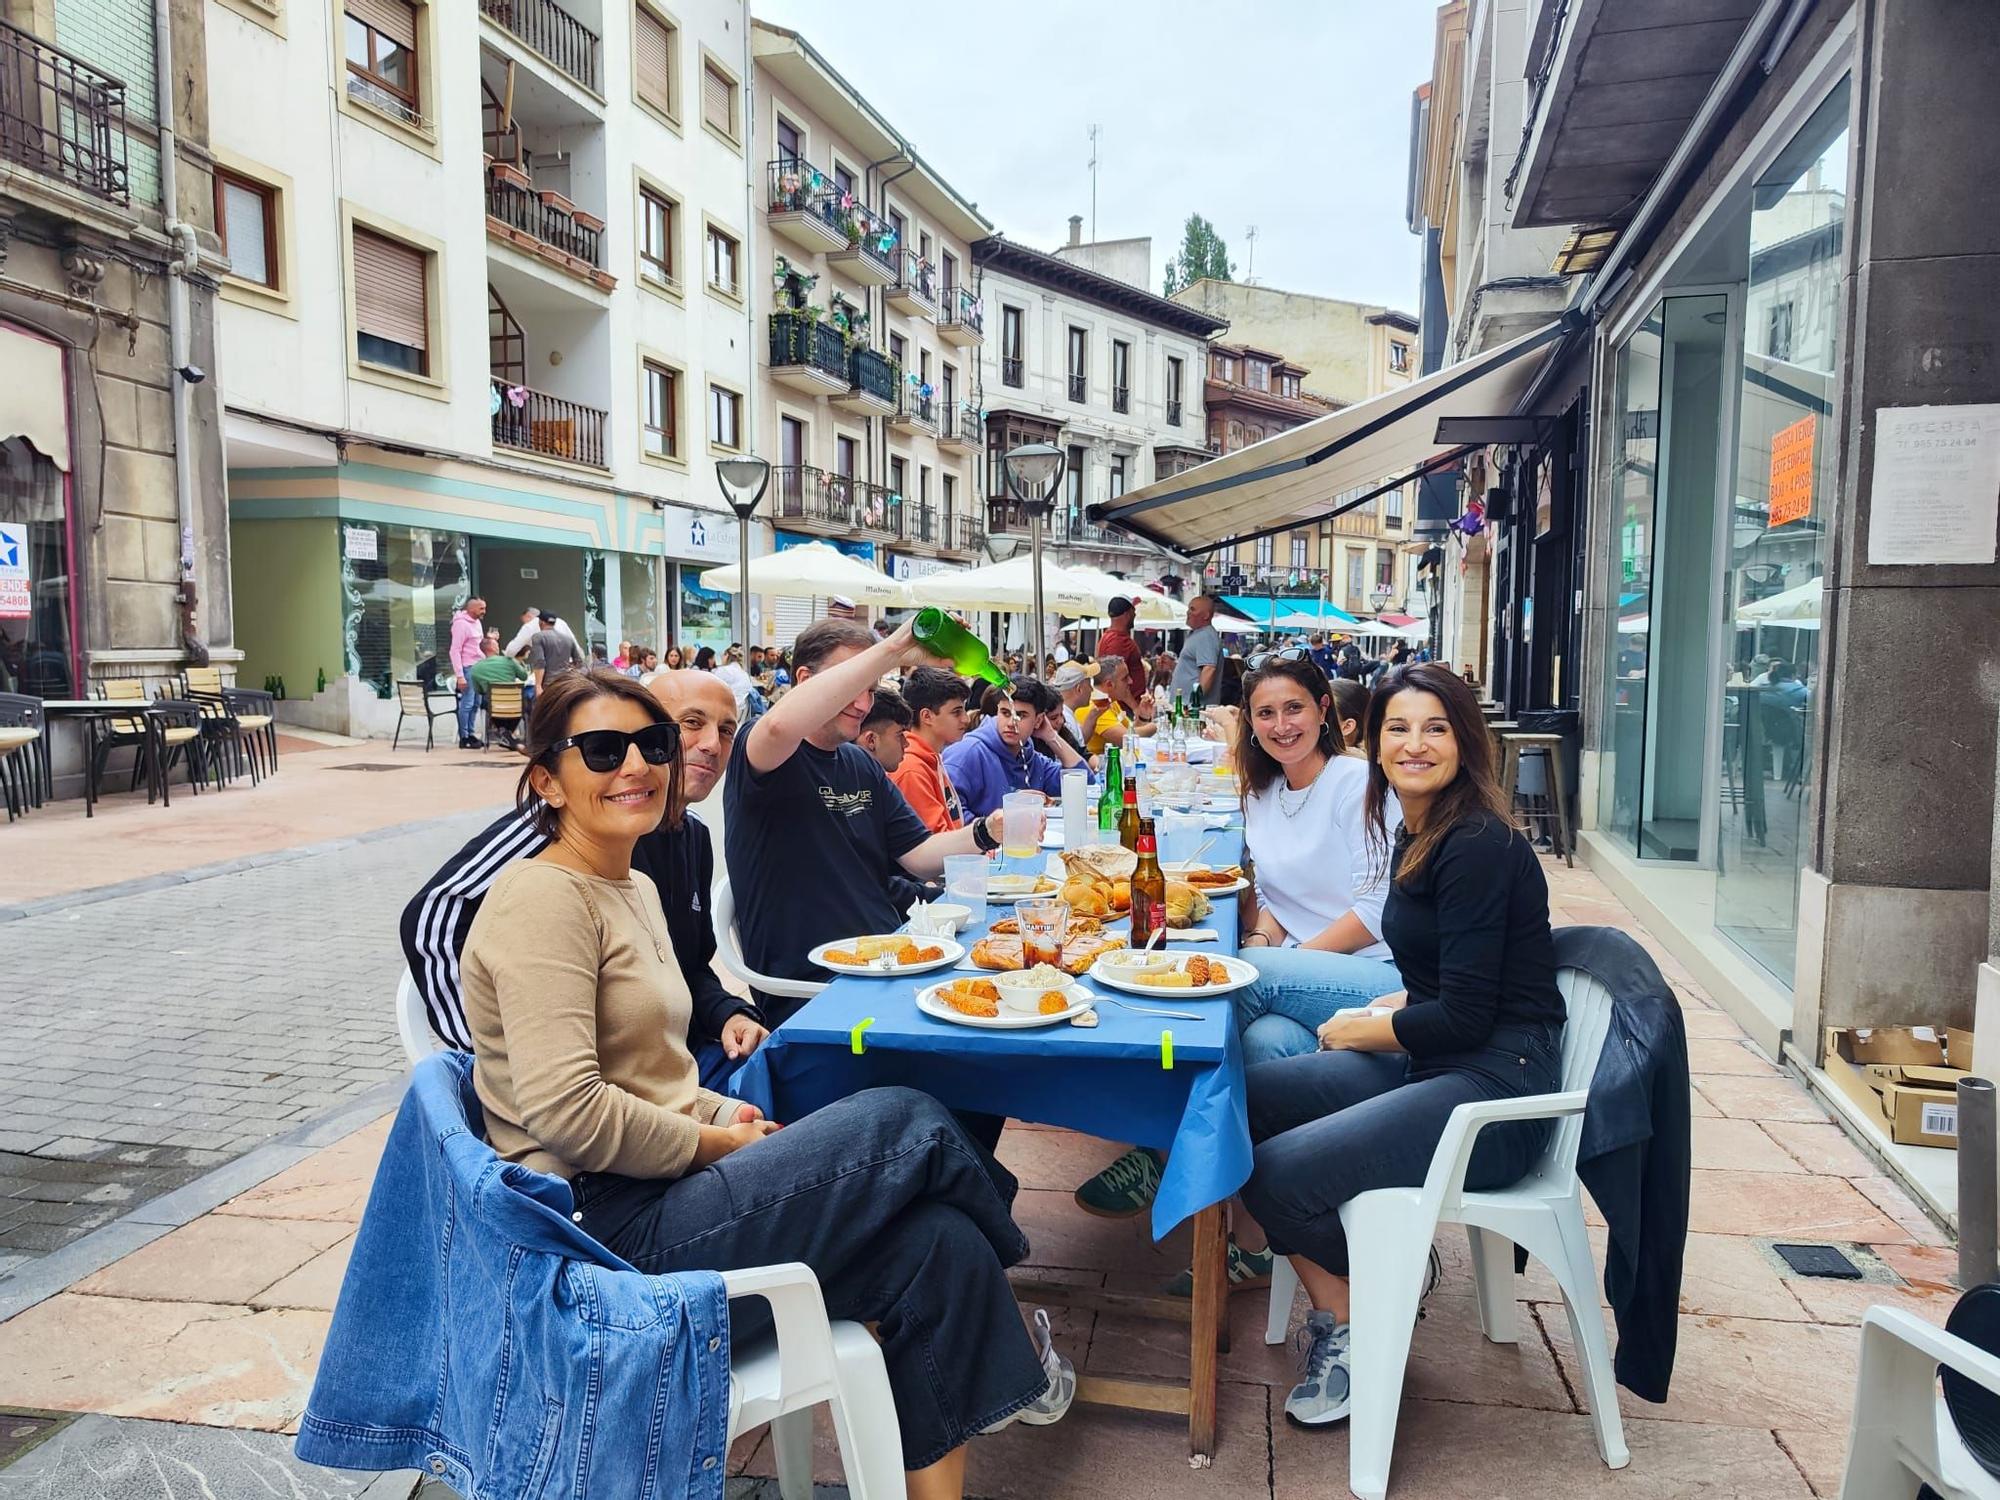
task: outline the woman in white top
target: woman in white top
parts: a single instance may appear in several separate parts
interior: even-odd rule
[[[1242,938],[1242,953],[1259,969],[1259,982],[1233,995],[1246,1065],[1318,1050],[1317,1030],[1339,1009],[1359,1005],[1403,987],[1381,936],[1381,914],[1387,891],[1387,852],[1372,846],[1362,815],[1369,770],[1365,759],[1345,754],[1328,680],[1302,647],[1252,656],[1236,745],[1237,771],[1243,791],[1246,848],[1255,865],[1259,917]],[[1385,811],[1392,834],[1397,820],[1392,799]]]

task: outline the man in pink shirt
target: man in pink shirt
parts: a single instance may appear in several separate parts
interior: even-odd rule
[[[469,668],[483,657],[483,628],[480,622],[486,610],[485,600],[474,596],[452,617],[448,658],[457,695],[457,713],[460,748],[480,748],[480,742],[474,732],[478,702],[477,691],[469,676]]]

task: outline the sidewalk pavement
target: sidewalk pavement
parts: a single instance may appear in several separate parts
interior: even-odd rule
[[[1673,1397],[1659,1407],[1622,1396],[1631,1467],[1612,1475],[1597,1457],[1558,1293],[1537,1266],[1521,1279],[1522,1341],[1506,1347],[1481,1338],[1463,1237],[1443,1236],[1446,1279],[1414,1337],[1393,1480],[1398,1500],[1465,1495],[1643,1500],[1691,1495],[1771,1500],[1837,1493],[1864,1308],[1883,1301],[1941,1323],[1952,1305],[1955,1258],[1943,1234],[1843,1135],[1796,1080],[1761,1055],[1588,872],[1549,865],[1555,921],[1625,927],[1645,942],[1683,998],[1694,1074],[1694,1182]],[[18,1417],[35,1449],[9,1467],[6,1417],[0,1414],[0,1500],[97,1495],[100,1475],[121,1468],[145,1483],[121,1494],[411,1495],[417,1475],[374,1481],[293,1466],[283,1436],[296,1426],[388,1121],[382,1118],[0,1324],[0,1408],[107,1415],[51,1432],[55,1417]],[[1096,1500],[1206,1494],[1317,1500],[1346,1495],[1346,1431],[1305,1432],[1283,1421],[1282,1400],[1295,1375],[1291,1349],[1263,1345],[1264,1293],[1235,1295],[1213,1469],[1189,1472],[1180,1420],[1078,1406],[1055,1430],[1020,1427],[973,1444],[968,1491],[975,1498],[1089,1496]],[[1016,1211],[1035,1248],[1026,1273],[1117,1290],[1150,1291],[1189,1262],[1185,1231],[1153,1246],[1141,1224],[1084,1217],[1068,1196],[1115,1148],[1062,1130],[1013,1125],[1000,1152],[1025,1185]],[[1055,1318],[1058,1341],[1083,1372],[1184,1377],[1187,1336],[1169,1325],[1070,1311]],[[1768,1249],[1772,1239],[1838,1243],[1864,1267],[1863,1282],[1797,1280]],[[752,1432],[734,1448],[732,1493],[763,1500],[773,1468],[766,1436]],[[837,1453],[822,1421],[818,1479],[839,1483]]]

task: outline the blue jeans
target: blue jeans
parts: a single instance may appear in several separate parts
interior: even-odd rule
[[[467,678],[466,689],[457,695],[457,720],[461,741],[474,737],[480,702],[478,690],[471,680]]]
[[[1336,1010],[1357,1006],[1404,987],[1396,968],[1386,960],[1299,948],[1251,948],[1242,955],[1260,971],[1258,982],[1231,995],[1246,1066],[1320,1050],[1316,1031]]]

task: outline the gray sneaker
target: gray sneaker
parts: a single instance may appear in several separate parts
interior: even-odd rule
[[[1048,1381],[1043,1393],[1027,1406],[983,1430],[987,1434],[998,1432],[1018,1421],[1030,1425],[1050,1425],[1060,1420],[1067,1412],[1075,1396],[1077,1382],[1072,1363],[1054,1349],[1049,1319],[1045,1310],[1037,1309],[1033,1318],[1034,1339]]]
[[[1347,1418],[1351,1404],[1351,1384],[1347,1360],[1349,1344],[1349,1326],[1335,1321],[1331,1313],[1314,1309],[1297,1337],[1302,1352],[1302,1380],[1292,1388],[1284,1404],[1287,1419],[1301,1426],[1321,1426]]]

